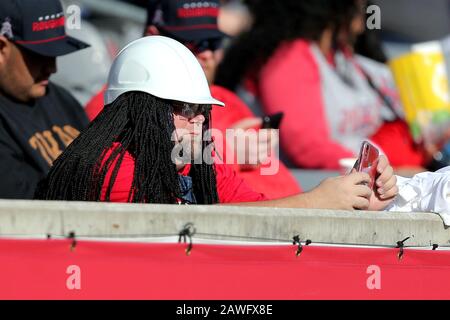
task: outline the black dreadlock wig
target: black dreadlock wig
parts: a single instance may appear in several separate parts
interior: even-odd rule
[[[357,0],[245,0],[253,19],[253,23],[251,28],[237,37],[228,49],[221,64],[219,65],[215,81],[216,84],[234,91],[246,76],[250,73],[258,75],[261,68],[268,60],[282,42],[289,42],[300,38],[313,41],[318,41],[325,30],[331,28],[335,34],[346,24],[349,26],[351,20],[357,11]]]
[[[112,103],[105,106],[102,111],[80,135],[61,155],[55,162],[45,179],[40,182],[35,193],[35,199],[56,200],[100,201],[102,188],[108,171],[112,171],[104,201],[110,201],[110,194],[121,164],[127,151],[135,158],[134,175],[128,201],[136,203],[154,203],[173,204],[183,197],[176,167],[171,158],[171,153],[175,143],[170,139],[175,129],[173,115],[173,109],[170,103],[146,93],[134,91],[123,94]],[[213,204],[218,202],[215,173],[213,165],[204,163],[192,165],[190,173],[193,183],[193,191],[198,204]],[[210,113],[204,115],[203,133],[206,133],[210,125]],[[210,141],[203,141],[203,151]],[[115,142],[117,147],[112,148]]]

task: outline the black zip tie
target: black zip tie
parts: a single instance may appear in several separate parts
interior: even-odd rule
[[[439,246],[438,244],[434,244],[433,243],[432,248],[433,251],[437,249]]]
[[[400,249],[398,255],[398,259],[401,260],[403,256],[404,252],[403,247],[404,249],[404,242],[405,242],[409,239],[411,238],[409,237],[406,238],[401,241],[397,241],[397,246],[395,247]]]
[[[51,234],[48,234],[46,235],[47,239],[48,240],[52,238]]]
[[[183,240],[184,243],[188,242],[187,241],[187,237],[189,240],[189,242],[187,248],[185,249],[186,255],[190,255],[193,246],[192,241],[192,237],[196,232],[196,230],[193,224],[194,223],[187,223],[179,233],[179,237],[178,241],[179,243]]]
[[[68,236],[67,238],[70,239],[72,239],[72,244],[71,242],[70,250],[73,252],[74,251],[77,244],[75,232],[73,231],[71,231]]]
[[[298,257],[301,253],[303,251],[303,247],[300,240],[300,236],[298,235],[297,235],[293,237],[293,245],[299,244],[298,245],[298,247],[296,251],[296,256]],[[308,239],[307,241],[306,239],[305,245],[308,245],[312,243],[312,241]]]

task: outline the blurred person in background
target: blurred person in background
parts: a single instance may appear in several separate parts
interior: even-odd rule
[[[253,28],[239,36],[226,53],[217,73],[216,83],[234,91],[242,84],[260,100],[264,113],[285,112],[286,117],[280,128],[282,149],[294,165],[303,168],[326,169],[339,169],[339,159],[356,157],[362,140],[371,138],[385,153],[394,167],[409,168],[413,172],[421,171],[430,159],[423,147],[415,145],[403,119],[402,110],[390,71],[385,65],[354,53],[355,40],[365,30],[365,0],[330,1],[326,0],[247,0],[247,4],[253,17]]]
[[[212,142],[209,130],[212,119],[211,110],[225,104],[213,98],[204,72],[196,57],[182,44],[168,37],[150,36],[134,41],[121,51],[112,65],[105,94],[105,105],[101,112],[56,161],[46,178],[39,183],[35,198],[47,200],[104,201],[121,202],[179,204],[239,204],[245,206],[320,208],[339,209],[359,209],[382,210],[389,204],[398,192],[392,168],[385,157],[381,156],[377,167],[376,188],[374,192],[365,184],[371,180],[368,174],[355,172],[345,176],[325,180],[315,189],[309,192],[271,201],[263,194],[252,190],[228,165],[216,163],[213,149],[209,148]]]
[[[212,126],[222,132],[224,138],[226,129],[256,129],[258,147],[248,148],[245,144],[235,143],[232,151],[225,141],[216,141],[217,152],[221,155],[223,161],[228,163],[236,159],[228,159],[227,156],[245,154],[245,159],[251,160],[257,158],[258,163],[233,164],[233,168],[246,183],[255,190],[265,194],[270,200],[300,193],[301,189],[293,176],[274,154],[270,147],[276,145],[277,134],[263,129],[259,130],[262,123],[262,118],[254,116],[249,108],[232,92],[222,87],[213,84],[216,70],[223,53],[221,46],[226,35],[218,30],[218,24],[217,20],[221,2],[214,0],[203,2],[198,7],[198,2],[186,0],[149,0],[148,5],[148,20],[144,35],[163,35],[176,39],[188,47],[195,55],[203,69],[209,84],[212,96],[226,104],[227,109],[213,108],[212,113],[213,119]],[[87,105],[86,111],[91,119],[95,118],[103,106],[103,90]],[[261,175],[261,167],[267,168],[271,166],[278,167],[278,171],[272,175]],[[218,140],[223,137],[214,137]]]
[[[65,34],[65,16],[59,0],[47,0],[38,2],[31,0],[2,0],[0,5],[0,171],[2,181],[0,185],[0,198],[32,199],[37,184],[47,173],[54,161],[89,122],[80,104],[64,89],[49,81],[50,76],[56,72],[56,57],[71,53],[86,48],[87,44]],[[76,77],[83,76],[75,73]]]

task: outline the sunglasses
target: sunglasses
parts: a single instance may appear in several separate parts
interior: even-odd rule
[[[212,107],[211,105],[195,104],[191,104],[174,101],[172,102],[171,102],[173,109],[173,111],[176,115],[181,116],[184,118],[191,119],[201,114],[207,114],[211,111]]]
[[[212,39],[206,39],[197,41],[185,42],[185,44],[194,54],[198,54],[203,52],[209,50],[213,52],[217,50],[222,47],[222,38],[214,38]]]

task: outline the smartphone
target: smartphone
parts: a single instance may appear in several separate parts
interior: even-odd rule
[[[283,112],[279,112],[271,115],[265,116],[263,117],[263,121],[262,128],[265,129],[279,129],[281,121],[282,121],[284,114]]]
[[[375,183],[377,171],[377,167],[379,158],[379,150],[374,146],[368,142],[364,141],[361,146],[358,158],[353,168],[360,172],[364,172],[368,173],[371,179],[370,183],[368,185],[372,190]]]

